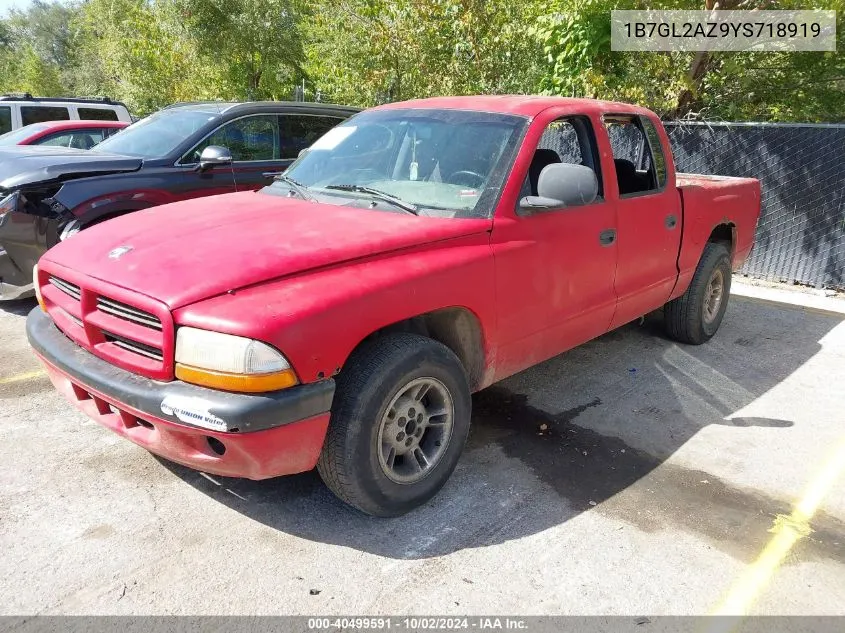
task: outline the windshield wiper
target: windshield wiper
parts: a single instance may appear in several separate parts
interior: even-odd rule
[[[289,185],[290,189],[306,200],[312,201],[316,199],[314,195],[307,191],[307,187],[298,182],[292,178],[283,174],[275,175],[274,181],[283,182]]]
[[[335,185],[327,185],[325,189],[331,189],[361,193],[365,193],[389,203],[405,211],[414,215],[418,215],[418,206],[405,201],[398,197],[380,190],[365,186],[349,184],[337,184]]]

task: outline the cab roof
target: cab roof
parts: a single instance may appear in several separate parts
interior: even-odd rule
[[[532,95],[480,95],[476,96],[461,96],[439,97],[396,102],[379,106],[375,109],[444,109],[467,110],[518,115],[532,118],[548,108],[565,106],[582,113],[586,113],[651,114],[650,110],[637,106],[623,103],[590,99]]]

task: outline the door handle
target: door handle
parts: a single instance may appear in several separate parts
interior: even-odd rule
[[[606,229],[600,233],[599,238],[600,244],[603,246],[610,246],[615,242],[616,238],[616,229]]]
[[[677,224],[677,217],[671,214],[666,217],[665,221],[665,225],[667,229],[671,230],[675,228]]]

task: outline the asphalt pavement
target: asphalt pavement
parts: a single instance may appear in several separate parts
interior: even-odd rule
[[[0,608],[3,614],[690,614],[738,611],[767,614],[845,614],[845,313],[735,295],[717,337],[699,348],[675,344],[662,336],[659,315],[625,327],[491,387],[474,397],[473,428],[467,449],[452,479],[430,505],[391,521],[367,517],[337,502],[313,473],[259,482],[207,476],[161,460],[91,422],[55,393],[26,342],[23,320],[33,301],[0,304]],[[791,541],[772,556],[772,539]]]

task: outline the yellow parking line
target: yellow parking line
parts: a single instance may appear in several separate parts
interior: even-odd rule
[[[826,496],[837,481],[845,472],[845,437],[817,474],[818,475],[811,480],[802,497],[789,516],[778,514],[770,531],[774,535],[755,561],[748,566],[712,614],[722,616],[734,616],[713,621],[714,626],[710,630],[727,631],[733,629],[741,618],[748,613],[752,605],[769,583],[772,577],[796,542],[812,533],[810,522]]]
[[[0,377],[0,385],[24,381],[36,378],[46,375],[45,370],[38,370],[34,371],[5,377]]]

